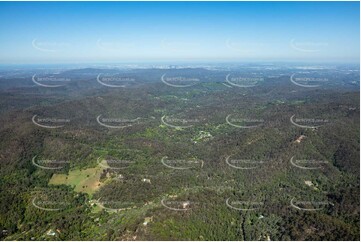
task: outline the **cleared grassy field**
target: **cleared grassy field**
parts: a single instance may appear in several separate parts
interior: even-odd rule
[[[74,170],[70,171],[68,175],[66,174],[54,174],[50,180],[48,185],[61,185],[63,184],[72,186],[76,187],[73,189],[77,192],[82,192],[87,193],[90,195],[94,194],[95,191],[100,188],[100,187],[103,183],[102,184],[99,180],[103,169],[102,167],[97,167],[93,168],[89,168],[84,170]]]

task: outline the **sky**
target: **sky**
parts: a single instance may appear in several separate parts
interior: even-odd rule
[[[0,64],[82,63],[107,63],[159,61],[207,61],[211,62],[234,61],[298,61],[321,62],[359,62],[360,44],[360,9],[359,2],[0,2]]]

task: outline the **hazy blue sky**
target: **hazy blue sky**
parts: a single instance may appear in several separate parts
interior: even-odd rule
[[[223,61],[227,60],[246,61],[307,61],[358,62],[360,49],[359,2],[192,2],[61,2],[0,2],[0,9],[0,63],[66,63],[89,62],[113,62],[157,60],[194,60]]]

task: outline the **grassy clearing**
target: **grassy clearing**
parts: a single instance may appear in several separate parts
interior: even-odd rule
[[[67,185],[74,186],[74,190],[77,192],[82,192],[87,193],[90,195],[94,194],[100,187],[100,186],[104,184],[100,182],[100,176],[103,170],[103,167],[97,167],[93,168],[90,168],[82,170],[74,170],[70,171],[68,175],[66,174],[54,174],[50,180],[48,185],[60,185],[64,184]]]

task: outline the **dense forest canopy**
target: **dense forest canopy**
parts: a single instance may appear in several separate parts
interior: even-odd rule
[[[304,69],[297,65],[259,65],[253,64],[195,68],[178,66],[167,68],[98,68],[68,69],[49,74],[50,70],[2,70],[0,82],[0,198],[0,236],[2,240],[359,240],[360,130],[360,118],[359,67],[351,65]]]

